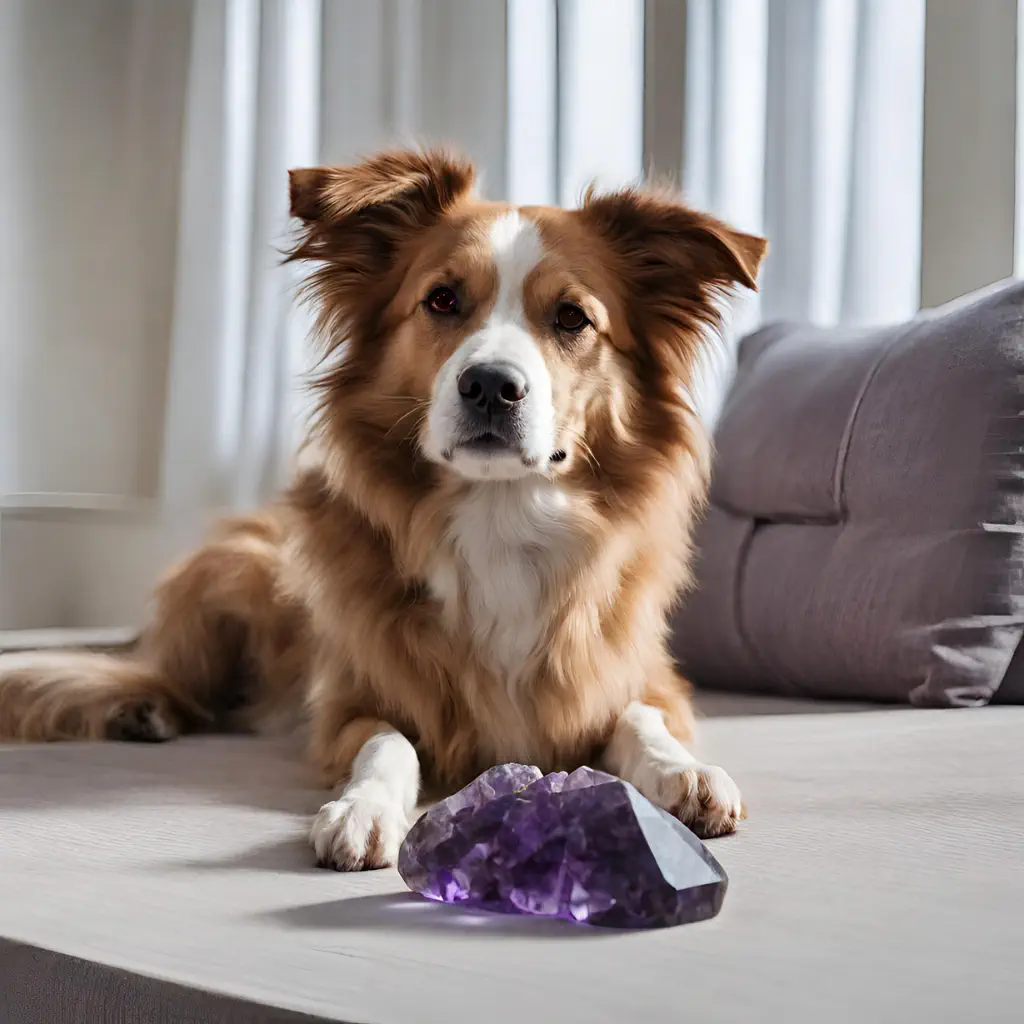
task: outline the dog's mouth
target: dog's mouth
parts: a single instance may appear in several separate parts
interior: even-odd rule
[[[445,461],[450,461],[459,453],[466,453],[483,457],[508,455],[521,459],[526,466],[537,466],[538,459],[526,457],[521,445],[491,431],[487,431],[480,434],[460,441],[444,453]],[[552,452],[548,461],[551,466],[561,463],[567,459],[567,450],[559,448]]]
[[[515,453],[518,449],[511,444],[507,439],[495,433],[488,431],[463,441],[457,446],[457,450],[461,450],[477,454],[492,454]]]
[[[546,472],[567,460],[568,452],[561,447],[545,454],[533,450],[516,422],[493,422],[474,424],[463,424],[439,454],[444,462],[450,465],[459,473],[474,479],[512,479],[525,473]]]
[[[528,463],[523,442],[516,431],[497,428],[492,423],[469,430],[465,430],[442,451],[442,458],[449,463],[458,463],[461,457],[466,458],[470,465]]]

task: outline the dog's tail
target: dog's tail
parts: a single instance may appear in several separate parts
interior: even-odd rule
[[[186,721],[204,717],[204,712],[195,702],[142,662],[107,654],[84,652],[17,652],[0,655],[0,740],[42,741],[76,739],[122,739],[158,742],[174,737]]]
[[[37,652],[0,654],[0,740],[121,739],[160,741],[184,731],[247,731],[301,709],[305,667],[301,637],[304,621],[301,609],[281,586],[283,535],[274,520],[253,518],[226,522],[206,544],[169,573],[155,594],[153,619],[134,650],[122,657],[104,653]]]

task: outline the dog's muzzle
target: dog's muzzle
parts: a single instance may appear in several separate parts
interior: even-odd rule
[[[480,453],[516,451],[522,447],[523,429],[520,409],[529,392],[529,382],[524,372],[510,362],[489,362],[470,365],[458,377],[458,393],[460,398],[459,437],[455,447]]]

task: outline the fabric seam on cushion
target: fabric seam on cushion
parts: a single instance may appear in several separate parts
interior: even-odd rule
[[[775,525],[832,526],[841,524],[841,520],[837,518],[834,512],[821,515],[805,515],[784,513],[780,514],[760,514],[754,515],[748,510],[738,509],[718,497],[710,503],[716,508],[736,519],[752,519]]]
[[[856,396],[837,451],[833,482],[833,493],[832,498],[835,511],[839,523],[846,523],[848,516],[848,509],[846,505],[845,472],[857,419],[869,389],[881,367],[898,343],[911,334],[912,324],[900,331],[885,345],[868,371]]]

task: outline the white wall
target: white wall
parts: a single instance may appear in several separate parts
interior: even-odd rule
[[[135,567],[145,561],[129,550],[132,532],[145,534],[147,548],[167,532],[136,512],[130,519],[80,507],[99,504],[80,492],[110,495],[106,505],[117,509],[157,495],[174,286],[182,128],[192,6],[188,0],[4,0],[0,5],[0,584],[0,629],[71,625],[90,617],[87,606],[122,621],[137,599],[115,610],[85,596],[127,594]],[[94,551],[113,547],[116,556],[83,575]]]
[[[173,286],[181,127],[188,41],[190,4],[129,0],[6,0],[0,7],[0,139],[0,366],[0,493],[46,491],[95,491],[134,495],[155,495]]]

